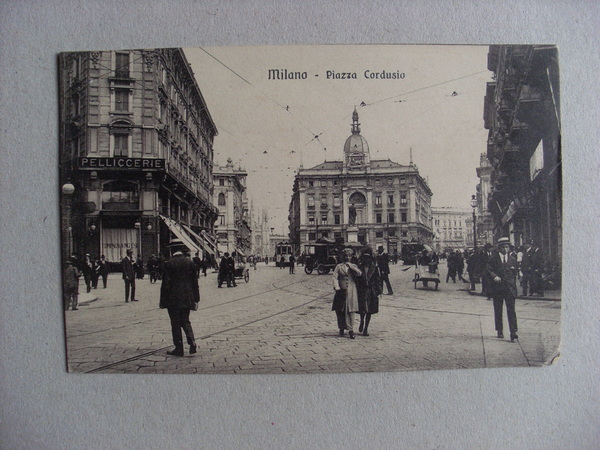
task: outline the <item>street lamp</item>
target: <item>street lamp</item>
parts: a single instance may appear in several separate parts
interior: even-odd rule
[[[471,206],[473,209],[473,243],[474,251],[477,250],[477,242],[476,223],[476,209],[478,205],[477,198],[476,200],[476,195],[472,195],[471,200]]]
[[[63,227],[63,254],[64,262],[73,253],[72,243],[71,209],[71,198],[75,191],[74,185],[68,181],[62,186],[61,191],[63,195],[61,204]]]

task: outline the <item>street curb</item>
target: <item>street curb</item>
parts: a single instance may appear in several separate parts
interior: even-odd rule
[[[98,300],[98,298],[97,296],[88,296],[90,295],[88,294],[80,294],[79,298],[81,298],[82,295],[84,295],[89,298],[82,301],[78,301],[78,306],[86,306]]]
[[[517,296],[516,299],[523,300],[545,301],[556,301],[561,302],[561,298],[551,297],[539,297],[521,296]],[[468,293],[472,296],[485,297],[483,294],[479,293],[474,293],[469,291]]]

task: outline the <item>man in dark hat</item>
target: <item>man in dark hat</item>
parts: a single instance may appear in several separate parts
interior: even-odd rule
[[[490,289],[491,281],[488,274],[487,267],[489,261],[493,254],[493,245],[490,243],[486,243],[484,246],[482,254],[481,254],[478,262],[480,273],[482,273],[481,282],[482,280],[482,294],[486,296],[488,300],[491,300],[491,294]]]
[[[521,266],[523,274],[522,282],[523,292],[523,296],[527,296],[529,287],[529,295],[532,296],[536,293],[542,298],[544,295],[543,283],[542,279],[543,261],[541,251],[532,239],[526,243]]]
[[[498,251],[492,256],[488,262],[488,274],[491,280],[490,290],[493,298],[495,325],[498,338],[503,338],[503,303],[506,303],[507,316],[510,333],[510,340],[513,341],[518,338],[517,334],[517,319],[515,309],[515,299],[517,295],[516,278],[518,268],[516,256],[509,252],[510,245],[510,241],[508,237],[503,237],[498,240]]]
[[[125,285],[125,302],[129,302],[129,295],[131,290],[131,301],[136,303],[135,294],[135,275],[133,253],[133,249],[127,249],[126,253],[126,257],[123,258],[121,262],[122,270],[122,275]]]
[[[227,276],[229,265],[229,253],[226,251],[221,259],[219,266],[218,279],[218,288],[221,288],[224,281],[226,281],[228,287],[231,287],[230,282]]]
[[[172,337],[175,348],[166,354],[180,357],[184,354],[182,328],[186,336],[190,354],[194,354],[197,350],[193,330],[189,318],[190,311],[198,309],[200,297],[197,272],[194,262],[181,251],[176,251],[170,260],[166,262],[164,275],[161,287],[159,308],[168,310],[172,331]]]
[[[377,250],[377,254],[376,259],[380,277],[380,282],[383,289],[383,283],[385,282],[387,290],[387,295],[393,295],[392,287],[388,276],[390,272],[389,265],[389,258],[388,254],[384,252],[383,246],[379,246]]]

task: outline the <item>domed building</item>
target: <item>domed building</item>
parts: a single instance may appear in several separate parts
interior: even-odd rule
[[[350,136],[346,139],[343,149],[343,161],[327,161],[308,169],[301,167],[295,177],[292,197],[289,208],[290,239],[299,252],[303,252],[304,246],[322,239],[348,242],[354,240],[375,247],[381,245],[390,253],[399,252],[402,241],[415,241],[431,244],[433,236],[431,218],[431,200],[432,192],[412,161],[406,166],[390,160],[371,160],[368,141],[361,134],[358,112],[354,109]]]

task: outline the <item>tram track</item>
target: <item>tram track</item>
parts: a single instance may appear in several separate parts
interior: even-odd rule
[[[327,294],[319,295],[315,295],[299,292],[293,290],[285,289],[291,286],[305,283],[314,280],[311,278],[297,281],[277,287],[275,282],[271,283],[272,289],[269,289],[229,301],[201,308],[197,311],[204,311],[216,307],[230,304],[250,299],[277,291],[281,291],[300,296],[310,297],[310,300],[274,313],[241,323],[234,326],[211,333],[200,336],[197,340],[204,340],[220,334],[225,333],[251,325],[304,307],[320,299],[324,298]],[[166,350],[173,347],[168,345],[126,358],[85,371],[84,373],[95,373],[147,357]],[[113,327],[107,330],[92,332],[97,333],[114,329]]]

